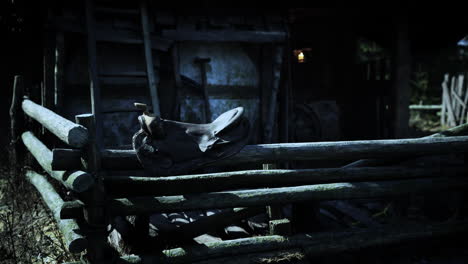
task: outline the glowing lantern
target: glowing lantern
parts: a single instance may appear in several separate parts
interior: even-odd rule
[[[303,63],[305,61],[305,57],[303,52],[301,50],[297,56],[297,58],[299,63]]]

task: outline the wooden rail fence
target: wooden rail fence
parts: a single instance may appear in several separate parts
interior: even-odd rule
[[[107,246],[107,226],[112,216],[145,215],[157,212],[174,212],[186,210],[221,208],[237,208],[225,213],[206,217],[181,227],[172,234],[167,234],[148,240],[147,247],[158,244],[158,239],[186,240],[237,220],[249,217],[263,211],[265,206],[295,202],[383,197],[462,188],[468,188],[467,167],[442,167],[413,168],[393,166],[397,161],[426,155],[460,153],[466,153],[468,149],[468,125],[464,124],[429,137],[412,139],[249,145],[233,158],[212,165],[220,166],[247,163],[261,163],[296,160],[361,160],[343,168],[253,170],[164,177],[118,176],[113,173],[118,170],[136,170],[141,169],[132,150],[121,150],[99,149],[94,140],[93,114],[77,115],[78,125],[25,98],[21,105],[24,113],[38,122],[72,148],[50,150],[30,131],[22,132],[21,140],[45,172],[75,194],[76,201],[64,202],[49,183],[46,177],[33,171],[27,171],[26,177],[40,193],[44,202],[52,212],[70,252],[77,253],[87,251],[87,260],[93,263],[108,263],[110,259],[131,263],[184,263],[200,261],[207,263],[217,263],[230,256],[238,256],[239,260],[283,253],[287,251],[301,250],[310,255],[314,255],[395,243],[408,239],[420,239],[468,231],[468,226],[464,221],[446,224],[390,227],[371,229],[286,236],[274,235],[233,240],[207,244],[202,247],[177,248],[156,252],[152,255],[128,256],[119,256]],[[367,167],[375,164],[391,164],[383,167]]]

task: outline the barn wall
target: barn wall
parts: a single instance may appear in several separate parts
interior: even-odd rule
[[[201,73],[200,66],[194,62],[195,57],[206,58],[211,58],[211,62],[206,65],[207,83],[210,107],[212,113],[211,120],[213,120],[222,113],[233,108],[240,106],[244,107],[245,113],[251,124],[257,123],[259,113],[259,92],[258,54],[257,47],[232,43],[207,43],[185,42],[180,44],[179,49],[180,73],[200,83],[201,83]],[[181,103],[180,120],[190,122],[202,122],[204,114],[204,107],[202,90],[198,91],[184,89],[180,97]]]

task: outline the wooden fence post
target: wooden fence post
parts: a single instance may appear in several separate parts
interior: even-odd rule
[[[94,175],[96,182],[95,186],[90,190],[80,195],[81,200],[83,201],[85,205],[83,214],[88,225],[88,233],[87,235],[89,243],[88,252],[88,259],[93,263],[105,263],[110,262],[111,258],[112,250],[107,243],[107,227],[108,219],[106,207],[106,196],[102,179],[103,177],[102,173],[100,170],[100,153],[99,146],[96,141],[101,139],[96,137],[96,128],[95,124],[96,120],[94,115],[90,114],[82,114],[75,117],[77,123],[87,128],[89,135],[89,139],[88,144],[85,148],[88,172]]]
[[[18,116],[18,110],[21,106],[21,98],[23,94],[24,90],[24,84],[22,76],[16,75],[14,81],[13,92],[11,104],[9,112],[10,118],[10,146],[9,155],[10,173],[10,177],[14,177],[19,171],[20,166],[19,166],[18,162],[23,160],[19,156],[17,145],[17,142],[19,137],[18,133],[21,129],[23,124],[23,118]]]

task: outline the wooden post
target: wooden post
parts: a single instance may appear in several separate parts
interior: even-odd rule
[[[110,260],[110,248],[107,244],[107,221],[106,196],[102,180],[103,176],[100,170],[100,149],[97,143],[96,132],[97,134],[96,122],[98,122],[93,114],[82,114],[75,117],[77,123],[87,128],[89,132],[89,143],[86,148],[88,171],[93,174],[96,180],[96,183],[92,189],[87,192],[82,194],[80,198],[85,204],[83,213],[89,229],[88,239],[90,243],[88,250],[88,257],[92,262],[99,263],[103,263]]]
[[[174,43],[173,48],[172,46],[171,54],[174,78],[175,82],[174,102],[172,112],[171,112],[173,120],[180,120],[180,101],[179,97],[183,86],[180,73],[179,56],[179,50],[178,43]]]
[[[394,134],[395,138],[404,138],[408,136],[409,130],[409,111],[408,107],[410,102],[411,85],[410,87],[411,73],[411,56],[407,17],[407,15],[397,18],[396,24],[395,55],[394,84],[395,115],[394,118]]]
[[[283,47],[279,46],[273,47],[273,65],[272,82],[270,94],[268,104],[268,113],[265,128],[264,143],[271,143],[273,139],[273,131],[275,127],[275,121],[277,114],[277,106],[278,94],[280,86],[282,66],[283,60]]]
[[[154,72],[153,58],[151,44],[151,31],[149,19],[147,3],[146,0],[140,0],[141,19],[143,35],[146,66],[148,82],[148,87],[150,91],[151,100],[154,114],[160,116],[160,107],[157,88],[156,78]]]
[[[19,137],[18,133],[23,127],[23,120],[22,115],[18,116],[18,110],[20,107],[21,102],[21,98],[24,92],[24,86],[23,77],[19,75],[15,76],[11,103],[9,111],[10,119],[10,149],[9,153],[10,175],[11,178],[16,177],[20,169],[20,163],[24,162],[20,157],[17,145],[17,142]]]
[[[50,109],[54,112],[54,67],[55,33],[50,28],[43,31],[43,74],[41,92],[41,105],[46,108]],[[44,125],[41,129],[42,140],[48,145],[52,145],[55,143],[51,134]],[[51,21],[53,20],[53,16],[51,8],[47,8],[47,18]]]
[[[95,139],[95,145],[96,143],[99,149],[103,147],[103,125],[101,109],[101,92],[100,87],[97,57],[96,44],[96,33],[95,31],[96,25],[94,17],[94,9],[93,0],[86,0],[86,23],[87,33],[88,63],[90,83],[91,111],[94,116],[94,123],[95,131],[93,131]]]
[[[447,95],[444,88],[442,87],[447,86],[449,75],[445,73],[443,82],[441,83],[442,91],[442,100],[441,104],[442,106],[441,113],[441,117],[440,122],[442,127],[446,126],[446,117],[447,107],[445,98]]]
[[[280,142],[285,143],[289,142],[289,122],[290,94],[293,89],[292,70],[293,56],[292,52],[291,43],[290,29],[288,27],[288,35],[286,49],[283,56],[285,56],[286,64],[285,66],[286,70],[286,76],[282,89],[281,97],[280,114],[281,125],[280,132]],[[285,168],[288,168],[287,164]]]
[[[55,72],[54,76],[55,82],[54,97],[54,103],[55,109],[60,115],[63,110],[62,110],[64,94],[64,78],[65,56],[65,47],[64,32],[57,32],[56,36],[55,59]]]
[[[270,220],[273,220],[282,218],[283,215],[281,206],[267,206],[266,209],[267,209],[267,213],[269,217]],[[276,164],[263,164],[263,170],[273,170],[277,168]]]
[[[468,82],[467,80],[465,87],[465,96],[463,101],[464,105],[463,109],[461,113],[461,115],[460,124],[464,124],[462,123],[467,122],[468,124],[468,116],[467,118],[468,110]],[[468,76],[467,77],[468,79]]]
[[[450,94],[451,94],[449,89],[448,86],[448,82],[444,82],[442,85],[443,91],[443,100],[445,100],[444,102],[447,112],[447,124],[450,126],[454,126],[456,125],[455,120],[456,120],[455,115],[453,109],[453,102],[452,102]],[[453,79],[452,82],[453,84]]]

